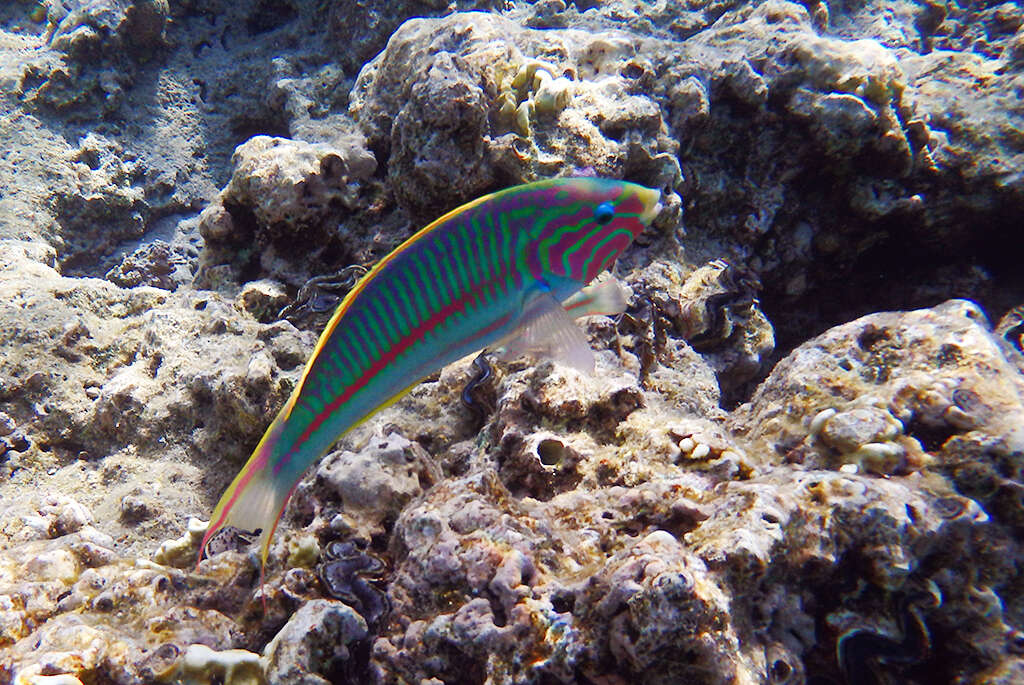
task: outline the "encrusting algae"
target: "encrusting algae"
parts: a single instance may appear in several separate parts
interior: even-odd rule
[[[1016,228],[1024,186],[1020,157],[1021,14],[1013,3],[853,7],[772,0],[720,10],[697,3],[541,0],[456,12],[434,3],[343,3],[231,4],[51,0],[0,5],[0,111],[5,143],[0,168],[0,612],[0,683],[211,682],[747,683],[1018,682],[1024,679],[1019,588],[1024,391]],[[328,316],[361,275],[434,217],[496,190],[545,178],[626,179],[658,191],[662,209],[616,258],[613,279],[588,283],[622,315],[583,317],[568,349],[592,350],[593,374],[533,353],[532,343],[406,375],[411,392],[349,433],[296,485],[260,578],[260,558],[245,530],[212,537],[194,573],[212,500],[298,386]],[[395,345],[432,288],[391,289],[380,307],[403,318],[361,317],[360,343]],[[427,282],[448,293],[490,275],[481,258],[456,260],[454,283],[424,260]]]

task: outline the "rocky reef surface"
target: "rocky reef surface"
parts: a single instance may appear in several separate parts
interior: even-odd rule
[[[359,1],[13,0],[0,10],[0,683],[670,683],[1015,683],[1024,680],[1024,363],[1020,218],[1024,213],[1024,14],[1017,3],[869,2]],[[498,364],[467,408],[459,400],[475,370],[468,359],[446,368],[343,440],[299,485],[275,538],[264,580],[247,535],[224,539],[195,567],[207,515],[296,383],[325,318],[363,270],[436,215],[490,190],[553,175],[617,176],[663,189],[663,212],[622,258],[614,273],[631,291],[627,313],[584,321],[598,364],[591,377],[540,359]]]

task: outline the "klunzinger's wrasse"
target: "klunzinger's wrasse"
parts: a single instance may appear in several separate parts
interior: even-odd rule
[[[371,269],[343,299],[324,330],[296,388],[214,510],[200,550],[225,525],[261,533],[261,562],[265,564],[270,541],[292,492],[306,469],[323,456],[342,435],[403,396],[424,378],[452,362],[482,348],[500,349],[506,358],[526,353],[547,355],[584,370],[593,369],[593,353],[573,318],[590,314],[613,314],[625,309],[624,297],[614,279],[585,287],[608,267],[658,213],[660,192],[628,182],[594,178],[562,178],[516,186],[480,198],[447,213],[408,239]]]

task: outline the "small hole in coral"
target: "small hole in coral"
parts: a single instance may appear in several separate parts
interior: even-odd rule
[[[156,650],[155,655],[158,658],[164,660],[169,660],[177,657],[180,652],[179,648],[174,643],[165,643]]]
[[[955,365],[963,359],[964,355],[962,349],[958,346],[954,344],[946,343],[939,348],[936,359],[937,363],[942,366]]]
[[[953,392],[951,398],[953,402],[957,407],[966,412],[976,409],[981,402],[980,396],[975,392],[969,389],[959,388]]]
[[[617,142],[621,142],[626,134],[626,127],[620,123],[616,122],[617,123],[609,123],[600,128],[606,137]]]
[[[786,682],[792,674],[792,667],[785,661],[781,659],[778,659],[773,662],[771,669],[771,678],[772,682],[779,683]]]
[[[918,522],[919,518],[918,512],[916,508],[910,504],[906,504],[905,509],[910,520],[912,524],[916,524]]]
[[[494,617],[493,622],[496,627],[505,627],[507,624],[507,616],[504,608],[497,600],[491,600],[490,605],[491,603],[492,612]]]
[[[90,169],[95,170],[99,169],[101,163],[98,152],[94,150],[83,150],[79,156],[79,161],[87,165]]]
[[[551,597],[551,602],[553,610],[558,613],[569,613],[573,611],[576,596],[570,593],[565,594],[556,594]]]
[[[563,457],[565,450],[563,443],[557,440],[551,439],[544,439],[538,444],[536,449],[538,456],[543,464],[547,466],[554,466],[559,464]]]
[[[944,497],[934,501],[933,506],[939,516],[945,519],[951,519],[960,516],[966,509],[966,505],[963,499],[955,497]]]
[[[879,328],[873,324],[868,324],[862,330],[857,339],[858,346],[865,351],[871,351],[878,343],[889,340],[891,336],[889,332],[883,328]]]
[[[339,180],[344,174],[345,170],[345,163],[338,155],[327,155],[321,161],[321,173],[327,181]]]
[[[635,62],[631,62],[624,67],[621,72],[622,76],[629,79],[636,79],[643,75],[644,71],[643,67]]]

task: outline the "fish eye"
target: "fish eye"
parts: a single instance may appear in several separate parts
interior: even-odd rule
[[[614,205],[610,202],[605,202],[596,206],[594,210],[594,218],[597,223],[604,225],[610,222],[614,216]]]

